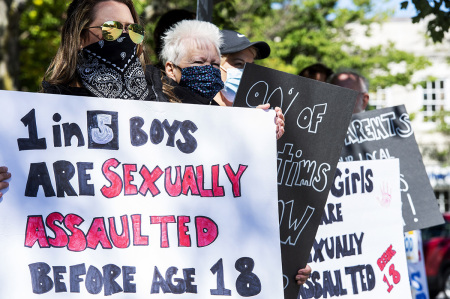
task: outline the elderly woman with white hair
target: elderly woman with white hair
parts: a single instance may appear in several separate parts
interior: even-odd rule
[[[193,20],[185,20],[176,24],[167,31],[163,38],[163,47],[160,55],[165,67],[166,77],[164,81],[171,86],[165,88],[166,94],[170,99],[184,103],[203,104],[210,104],[214,97],[223,87],[220,70],[220,53],[219,49],[222,43],[222,38],[219,29],[212,23]]]
[[[220,48],[222,45],[222,34],[218,28],[212,23],[194,20],[185,20],[176,24],[167,31],[163,38],[163,47],[160,56],[160,60],[164,63],[166,76],[163,80],[165,93],[169,100],[183,103],[202,104],[209,104],[218,105],[213,99],[219,91],[223,89],[224,83],[221,78],[220,65]],[[275,108],[276,114],[277,138],[279,139],[284,133],[284,116],[280,108]],[[268,109],[271,104],[264,104],[257,108]]]

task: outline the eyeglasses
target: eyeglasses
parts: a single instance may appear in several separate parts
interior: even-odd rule
[[[127,30],[131,39],[134,43],[139,44],[143,42],[145,32],[144,27],[138,24],[130,24],[125,26],[121,23],[117,21],[107,21],[101,26],[96,26],[88,27],[85,29],[94,28],[102,28],[102,35],[105,40],[109,41],[113,41],[120,37],[124,29]]]

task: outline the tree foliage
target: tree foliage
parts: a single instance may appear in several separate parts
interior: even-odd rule
[[[426,20],[428,22],[427,27],[427,34],[432,38],[433,42],[442,42],[444,38],[446,32],[448,32],[450,28],[450,0],[410,0],[408,1],[404,1],[400,4],[402,9],[406,9],[411,2],[413,6],[414,5],[417,12],[416,16],[412,17],[412,22],[417,23],[422,20]]]
[[[355,44],[352,37],[353,32],[348,25],[356,22],[367,28],[366,34],[370,34],[370,25],[384,21],[386,14],[374,13],[374,0],[354,0],[352,9],[337,8],[337,0],[255,0],[251,1],[241,0],[215,0],[213,22],[221,28],[234,29],[246,34],[250,40],[264,40],[270,44],[272,51],[270,57],[258,63],[282,71],[296,74],[305,67],[320,61],[335,70],[342,68],[350,68],[358,71],[367,77],[374,87],[379,86],[384,87],[396,84],[406,85],[410,82],[412,74],[428,65],[427,59],[396,50],[394,44],[369,48],[363,48]],[[59,36],[69,1],[51,0],[26,0],[26,6],[20,20],[20,61],[21,65],[20,80],[21,90],[37,91],[45,71],[56,51],[60,40]],[[152,32],[159,17],[169,9],[182,8],[195,11],[196,0],[165,1],[161,0],[135,0],[134,2],[139,13],[146,24],[146,37],[145,42],[151,49],[154,45]],[[404,65],[403,72],[391,73],[391,66],[397,63]],[[152,54],[151,58],[156,63],[156,57]]]
[[[62,20],[66,17],[65,13],[70,2],[57,0],[34,0],[26,2],[26,6],[21,18],[20,27],[20,62],[21,66],[20,83],[22,90],[27,90],[33,92],[39,91],[40,83],[47,68],[56,52],[60,42],[60,33],[63,24]]]
[[[345,69],[354,69],[369,79],[373,87],[386,87],[395,84],[405,85],[410,83],[413,73],[431,64],[423,57],[417,57],[410,53],[397,50],[393,42],[386,46],[379,46],[364,48],[354,43],[353,33],[350,24],[358,23],[366,28],[366,35],[370,35],[370,25],[382,22],[389,16],[384,13],[376,13],[374,7],[376,1],[368,0],[353,0],[353,8],[339,8],[336,0],[319,0],[285,1],[278,3],[267,0],[256,0],[252,1],[234,0],[236,9],[236,16],[232,18],[232,23],[252,40],[264,40],[271,46],[272,52],[269,58],[259,62],[263,65],[291,73],[298,74],[303,68],[320,61],[334,70]],[[403,70],[395,73],[391,71],[393,64],[401,64]]]

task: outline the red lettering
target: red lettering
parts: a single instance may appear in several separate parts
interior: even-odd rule
[[[187,233],[190,229],[185,224],[190,222],[190,217],[188,216],[178,216],[177,220],[178,222],[178,233],[179,247],[189,247],[191,246],[191,242],[190,237]]]
[[[383,283],[384,282],[388,285],[388,289],[387,290],[389,294],[392,290],[393,288],[393,285],[390,284],[386,276],[387,275],[384,275],[383,279]]]
[[[145,236],[141,235],[141,215],[131,215],[133,231],[133,244],[136,246],[142,245],[144,246],[148,246],[149,242],[148,240],[148,236]]]
[[[401,276],[399,272],[395,270],[395,266],[393,263],[389,268],[389,275],[392,276],[392,277],[394,284],[398,284],[400,282],[401,278]]]
[[[139,190],[139,194],[140,193],[144,196],[146,195],[147,191],[150,191],[153,197],[161,193],[160,192],[160,191],[155,184],[155,183],[161,176],[164,172],[161,170],[159,166],[156,166],[151,173],[149,171],[145,165],[141,167],[140,173],[144,180]]]
[[[196,216],[195,219],[196,228],[197,234],[197,246],[200,247],[204,247],[209,245],[214,242],[218,235],[218,227],[216,223],[211,219],[207,217],[200,216]]]
[[[72,233],[69,237],[68,250],[77,252],[82,251],[86,249],[86,239],[84,233],[79,229],[74,226],[78,226],[85,221],[78,215],[72,214],[67,214],[64,220],[64,224],[68,230]]]
[[[108,160],[103,164],[102,169],[103,174],[106,178],[111,184],[112,185],[108,187],[104,186],[101,188],[101,192],[105,197],[110,198],[116,197],[121,193],[123,185],[122,182],[121,177],[117,174],[109,169],[111,167],[116,168],[119,166],[120,162],[113,158]]]
[[[219,165],[213,165],[212,168],[212,179],[213,189],[213,193],[215,197],[223,197],[224,195],[224,189],[223,187],[218,185],[219,179]]]
[[[240,185],[240,180],[242,175],[247,168],[248,166],[243,165],[239,165],[239,169],[235,174],[230,165],[231,164],[228,164],[224,166],[224,168],[229,179],[232,184],[233,196],[235,197],[239,197],[241,196]]]
[[[169,196],[175,197],[180,195],[181,193],[181,168],[180,166],[176,166],[176,180],[174,184],[172,184],[171,177],[171,168],[173,167],[167,167],[165,170],[165,188]]]
[[[125,184],[124,190],[124,194],[127,195],[135,195],[138,193],[136,185],[131,184],[134,180],[134,176],[130,173],[132,172],[136,172],[137,168],[138,167],[134,164],[125,164],[123,165],[124,177],[124,186]]]
[[[48,240],[51,246],[59,248],[64,247],[68,244],[68,237],[65,231],[60,227],[55,224],[55,222],[58,222],[62,224],[64,220],[64,216],[58,212],[54,212],[47,216],[46,221],[46,225],[54,232],[55,236],[55,238],[53,238],[49,237]]]
[[[391,244],[388,248],[377,261],[377,264],[381,271],[383,271],[385,267],[396,253],[395,249],[394,251],[392,246]]]
[[[25,246],[31,248],[37,240],[38,244],[42,248],[50,247],[48,242],[46,233],[42,216],[28,216],[27,223],[25,242]]]
[[[161,248],[168,248],[169,246],[168,234],[167,223],[175,223],[175,217],[173,216],[151,216],[151,224],[160,224],[161,226]]]
[[[94,249],[96,249],[97,245],[100,243],[103,248],[106,249],[111,249],[112,247],[111,243],[110,242],[106,233],[105,223],[103,217],[97,217],[99,218],[94,218],[86,238],[88,243],[88,247]]]
[[[130,244],[129,228],[128,223],[128,219],[127,215],[123,215],[122,217],[121,215],[122,230],[122,234],[118,236],[115,224],[115,218],[110,216],[109,221],[110,231],[110,235],[112,242],[116,247],[121,248],[127,248]]]
[[[200,192],[201,197],[213,197],[213,193],[212,190],[206,190],[202,187],[204,187],[204,175],[203,166],[201,165],[196,167],[197,181],[198,188]]]
[[[194,171],[193,166],[186,166],[183,178],[182,187],[182,192],[185,196],[189,192],[189,188],[191,190],[191,194],[194,195],[199,195],[199,192],[198,187],[196,183],[196,180]]]

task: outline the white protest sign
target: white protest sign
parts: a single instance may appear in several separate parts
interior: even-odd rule
[[[63,96],[1,91],[0,96],[2,111],[2,125],[0,129],[0,164],[9,166],[12,178],[0,205],[0,298],[84,298],[89,295],[123,298],[171,298],[172,294],[178,294],[178,298],[216,298],[219,294],[231,298],[281,298],[283,293],[277,206],[276,149],[274,113],[255,109],[228,108]]]
[[[313,271],[310,279],[300,289],[299,298],[326,298],[336,296],[347,298],[411,298],[403,234],[403,226],[401,208],[399,164],[397,159],[374,161],[340,162],[338,166],[321,223],[312,249],[309,263]]]

